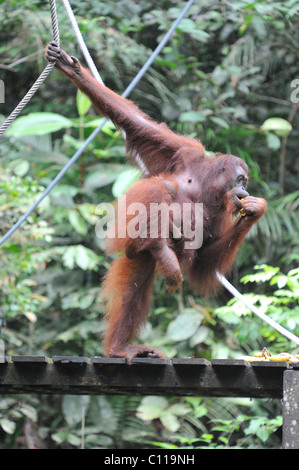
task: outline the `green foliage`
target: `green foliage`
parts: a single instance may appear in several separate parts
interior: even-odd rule
[[[281,273],[278,268],[265,265],[255,266],[257,273],[246,275],[240,281],[245,284],[250,283],[267,283],[269,287],[263,289],[263,294],[252,293],[244,295],[252,304],[259,308],[261,312],[265,313],[288,330],[296,333],[299,329],[299,305],[298,301],[299,295],[299,268],[293,269],[286,274]],[[216,309],[215,313],[218,318],[228,324],[234,325],[240,346],[249,345],[254,349],[258,349],[262,347],[263,343],[270,344],[273,351],[278,353],[289,349],[289,342],[275,330],[269,328],[259,320],[253,318],[248,308],[243,305],[239,300],[234,298],[229,301],[227,305]]]
[[[239,155],[248,163],[251,172],[250,193],[268,198],[268,212],[251,231],[239,255],[233,275],[234,284],[242,279],[241,289],[255,305],[291,331],[298,334],[299,197],[297,143],[298,139],[298,105],[291,102],[292,81],[299,76],[297,38],[299,4],[297,0],[219,2],[215,0],[196,2],[154,64],[131,95],[144,111],[159,121],[165,121],[177,132],[202,139],[211,155],[217,151]],[[65,176],[16,234],[1,247],[0,285],[2,338],[8,354],[102,355],[100,337],[104,329],[100,281],[110,263],[103,241],[96,237],[95,228],[101,214],[96,209],[99,203],[111,202],[137,180],[140,173],[127,164],[123,139],[111,123],[106,123],[101,132]],[[275,431],[281,426],[280,403],[275,401],[236,399],[133,397],[28,397],[0,399],[0,447],[26,447],[26,424],[33,422],[46,446],[100,448],[133,447],[188,448],[207,447],[276,448],[281,445]],[[54,70],[0,142],[0,230],[3,235],[36,199],[102,120],[94,111],[86,97],[72,87],[63,76]],[[274,353],[290,349],[288,341],[256,318],[236,300],[227,301],[224,293],[208,302],[190,292],[186,282],[181,292],[172,295],[166,294],[164,280],[157,278],[150,320],[137,339],[163,348],[168,356],[233,357],[249,354],[266,346]],[[84,38],[106,84],[120,94],[143,64],[185,4],[174,0],[83,2],[79,0],[72,3]],[[48,2],[8,0],[0,3],[1,57],[0,79],[5,82],[5,104],[0,104],[0,115],[7,116],[23,96],[45,66],[44,47],[52,38]],[[64,49],[83,59],[61,2],[57,2],[60,32]]]
[[[292,130],[292,127],[290,123],[284,119],[280,118],[269,118],[262,124],[261,129],[264,131],[272,131],[276,133],[277,135],[281,137],[288,136]]]
[[[82,117],[86,115],[92,105],[92,104],[88,97],[85,95],[79,90],[77,92],[76,99],[76,103],[79,116]]]
[[[58,114],[54,113],[31,113],[30,115],[18,117],[7,131],[7,136],[11,136],[20,137],[28,135],[42,135],[47,134],[67,128],[71,127],[72,122],[68,119]]]
[[[187,340],[195,334],[201,324],[204,317],[198,310],[190,308],[186,308],[183,313],[177,316],[174,320],[169,323],[168,328],[166,334],[169,339],[174,342]]]
[[[161,397],[149,396],[142,399],[140,404],[137,410],[137,416],[141,419],[145,421],[156,419],[160,419],[164,427],[169,431],[174,432],[178,431],[180,427],[179,417],[185,415],[189,412],[189,408],[183,404],[177,403],[173,404],[169,404],[167,398]]]

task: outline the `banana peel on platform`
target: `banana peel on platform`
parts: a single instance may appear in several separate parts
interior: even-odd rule
[[[254,354],[253,356],[243,356],[240,358],[249,362],[263,361],[268,362],[266,361],[279,362],[286,362],[289,364],[299,363],[299,354],[295,354],[295,355],[292,354],[287,352],[283,352],[278,354],[273,355],[265,348],[263,348],[263,350]]]

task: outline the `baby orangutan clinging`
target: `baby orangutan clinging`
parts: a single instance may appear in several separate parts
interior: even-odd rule
[[[201,206],[201,242],[199,247],[177,218],[170,214],[168,234],[163,234],[163,220],[155,212],[156,236],[150,236],[149,227],[154,226],[149,217],[140,217],[138,230],[143,229],[142,236],[133,237],[129,235],[129,226],[132,221],[132,214],[126,216],[127,231],[125,237],[120,237],[116,234],[110,245],[110,252],[122,252],[122,256],[114,261],[105,279],[103,288],[107,304],[107,319],[108,325],[104,340],[106,354],[111,357],[123,357],[130,361],[135,357],[164,357],[162,353],[151,346],[129,345],[141,324],[145,321],[148,312],[151,292],[156,269],[165,277],[167,288],[173,292],[181,286],[183,273],[189,280],[191,286],[206,294],[218,287],[217,272],[224,274],[229,271],[238,249],[251,227],[264,214],[267,204],[265,200],[251,196],[247,193],[248,168],[245,162],[236,156],[219,154],[215,157],[208,157],[200,141],[173,133],[166,125],[154,122],[135,105],[99,83],[75,58],[67,54],[53,42],[47,48],[46,57],[84,93],[88,96],[99,113],[109,118],[125,136],[127,152],[135,162],[141,161],[147,170],[144,178],[132,185],[126,194],[126,207],[143,204],[146,214],[151,214],[150,208],[163,204],[168,208],[174,204],[183,211],[187,207],[193,234],[196,233],[197,208]]]

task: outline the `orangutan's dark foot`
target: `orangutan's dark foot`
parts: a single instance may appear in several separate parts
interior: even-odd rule
[[[122,349],[112,348],[109,352],[109,357],[123,358],[127,359],[128,363],[131,363],[132,359],[137,357],[142,358],[167,358],[164,354],[155,348],[147,345],[134,345],[132,346],[127,346]]]

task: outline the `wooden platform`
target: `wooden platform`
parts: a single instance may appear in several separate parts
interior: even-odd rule
[[[5,358],[5,362],[0,363],[0,393],[88,394],[93,395],[107,394],[136,395],[151,394],[169,396],[217,396],[260,397],[283,398],[283,376],[285,371],[294,368],[285,362],[257,362],[249,363],[243,360],[214,360],[210,362],[204,359],[175,359],[171,360],[157,359],[134,359],[129,366],[124,359],[120,359],[97,357],[88,358],[82,357],[55,356],[50,358],[43,356],[14,356]]]
[[[43,356],[11,356],[0,359],[0,394],[24,394],[28,393],[43,394],[129,395],[197,396],[230,397],[281,398],[283,406],[283,448],[299,449],[299,364],[290,365],[286,362],[249,362],[242,360],[216,360],[208,361],[204,359],[134,359],[130,365],[123,359],[96,357],[89,358],[83,357],[54,356],[50,358]]]

